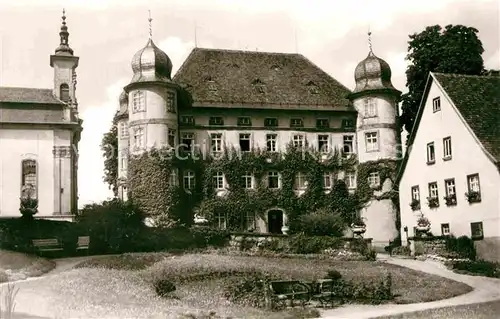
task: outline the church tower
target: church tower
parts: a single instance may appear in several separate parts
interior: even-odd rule
[[[156,46],[152,39],[151,20],[150,16],[150,33],[146,46],[139,50],[133,57],[131,64],[133,72],[133,77],[131,81],[124,89],[128,95],[128,111],[129,137],[130,154],[139,154],[153,147],[160,148],[168,145],[174,148],[177,144],[178,134],[177,99],[178,86],[171,80],[172,63],[168,55]]]
[[[397,126],[398,104],[401,92],[394,88],[391,82],[391,69],[387,62],[375,55],[372,50],[370,38],[370,49],[367,57],[357,65],[354,75],[356,86],[349,98],[358,113],[357,124],[357,142],[359,164],[358,171],[358,189],[364,185],[368,196],[366,205],[361,214],[366,224],[365,238],[373,238],[373,246],[384,246],[398,235],[398,227],[396,229],[397,209],[389,195],[392,191],[396,167],[400,154],[400,141],[399,130]]]
[[[54,159],[54,200],[55,214],[59,214],[64,215],[77,212],[78,208],[77,203],[78,198],[77,179],[78,151],[78,144],[80,140],[82,122],[78,117],[78,106],[76,96],[76,68],[78,67],[79,57],[75,56],[73,51],[69,45],[69,34],[66,22],[65,10],[63,10],[62,23],[59,34],[60,40],[60,44],[55,50],[54,54],[50,56],[50,66],[54,68],[53,91],[54,96],[65,103],[64,110],[64,121],[70,123],[78,123],[78,129],[74,130],[58,129],[54,130],[54,147],[53,151]]]
[[[128,122],[129,116],[128,107],[129,103],[127,91],[122,91],[122,92],[119,98],[119,110],[115,118],[117,126],[118,131],[117,135],[118,141],[118,178],[117,182],[118,192],[118,198],[126,202],[128,198],[127,193],[127,171],[128,161],[129,139],[129,127]]]

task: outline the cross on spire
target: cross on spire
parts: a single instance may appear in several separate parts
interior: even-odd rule
[[[149,26],[149,38],[152,39],[152,25],[151,10],[148,10],[149,14],[149,20],[148,18]]]

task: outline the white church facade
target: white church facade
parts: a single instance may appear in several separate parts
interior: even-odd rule
[[[78,145],[82,128],[82,122],[78,117],[78,107],[75,90],[76,86],[76,70],[79,60],[74,54],[68,43],[69,35],[64,14],[60,34],[60,44],[50,58],[50,65],[53,69],[54,75],[53,89],[34,88],[0,87],[0,218],[20,216],[20,199],[24,188],[32,189],[32,196],[38,200],[38,212],[34,217],[54,219],[71,219],[77,210],[77,173]]]

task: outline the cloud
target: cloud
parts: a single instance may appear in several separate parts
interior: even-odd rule
[[[109,86],[106,90],[107,101],[100,105],[88,107],[80,116],[83,120],[83,128],[82,137],[79,146],[79,177],[78,181],[79,195],[79,206],[108,199],[113,196],[112,191],[108,189],[108,185],[103,183],[104,161],[100,147],[101,141],[103,136],[109,129],[114,115],[118,107],[118,98],[124,86],[128,83],[128,79],[122,79]]]

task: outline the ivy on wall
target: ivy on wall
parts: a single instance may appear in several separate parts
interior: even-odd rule
[[[368,184],[368,174],[377,169],[383,182],[386,178],[395,179],[396,161],[381,161],[359,164],[354,156],[346,157],[336,149],[326,159],[322,159],[320,153],[312,149],[304,151],[289,145],[284,153],[273,153],[257,149],[244,153],[239,153],[233,148],[227,147],[221,158],[204,158],[200,154],[175,156],[168,150],[152,150],[140,156],[129,156],[129,197],[160,223],[165,226],[174,223],[191,224],[195,211],[214,223],[218,215],[225,216],[227,228],[231,230],[247,230],[247,216],[259,217],[265,221],[265,211],[276,206],[285,210],[292,233],[294,222],[304,215],[321,209],[340,214],[346,223],[350,222],[354,214],[372,198],[374,190]],[[356,171],[358,172],[358,187],[354,195],[349,194],[345,182],[337,179],[339,172]],[[297,196],[294,187],[296,173],[304,173],[308,184],[301,196]],[[280,172],[280,189],[269,189],[267,183],[267,173],[273,170]],[[183,175],[186,170],[192,170],[195,174],[195,188],[185,192],[183,185]],[[217,171],[224,174],[226,191],[221,195],[215,187],[213,178]],[[323,178],[325,173],[332,174],[334,183],[333,187],[329,194],[324,193]],[[245,189],[244,175],[252,175],[254,184],[252,189]],[[175,184],[170,183],[171,175],[175,169],[178,179]],[[393,198],[391,193],[376,199]]]

